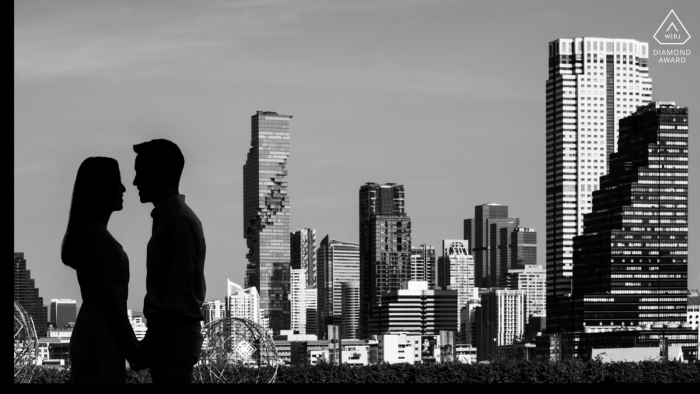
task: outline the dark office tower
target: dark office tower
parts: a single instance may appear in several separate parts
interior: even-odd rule
[[[366,339],[369,320],[373,318],[373,311],[391,291],[400,289],[401,283],[410,279],[411,270],[411,222],[404,210],[404,185],[367,183],[361,187],[359,192],[360,212],[360,280],[361,303],[360,308],[360,339]]]
[[[510,250],[508,252],[511,256],[509,269],[521,269],[528,265],[537,265],[537,233],[533,228],[518,227],[510,234],[511,240]]]
[[[546,253],[548,312],[547,326],[549,332],[562,330],[569,319],[572,304],[570,299],[573,268],[573,237],[583,233],[583,215],[591,211],[592,192],[599,189],[599,178],[607,173],[609,155],[618,150],[618,120],[635,111],[636,107],[651,102],[652,84],[648,69],[649,43],[633,40],[590,37],[578,37],[571,39],[561,38],[548,43],[548,78],[546,85]]]
[[[475,239],[475,218],[469,219],[464,219],[464,239],[469,241],[467,244],[467,251],[470,255],[474,254],[473,242]]]
[[[288,329],[290,325],[290,302],[288,298],[290,283],[290,238],[289,234],[290,202],[287,192],[286,165],[290,150],[289,120],[292,116],[278,114],[274,112],[259,111],[252,118],[252,140],[246,163],[243,168],[244,176],[244,233],[248,246],[245,288],[256,286],[260,297],[260,306],[269,322],[269,326],[276,335],[282,329]]]
[[[19,303],[32,318],[34,323],[36,332],[39,337],[46,337],[48,325],[47,318],[47,309],[43,304],[43,297],[39,297],[39,291],[36,287],[33,279],[31,279],[30,272],[26,266],[26,260],[23,253],[14,252],[14,259],[13,286],[13,295],[14,301]]]
[[[492,245],[490,240],[491,230],[490,225],[494,223],[507,222],[514,220],[513,218],[508,218],[508,207],[498,204],[491,204],[476,205],[474,218],[465,220],[465,239],[469,241],[468,244],[474,258],[475,268],[475,287],[490,287],[491,285],[491,247]]]
[[[316,233],[315,229],[305,228],[294,231],[290,234],[291,248],[291,268],[296,269],[307,269],[307,275],[305,285],[316,287],[316,274],[317,270],[316,263]]]
[[[511,233],[519,226],[519,218],[509,218],[507,219],[495,219],[489,224],[490,230],[489,240],[490,244],[489,271],[489,287],[498,287],[504,279],[508,269],[511,268],[509,263],[510,257],[509,253],[507,252],[510,248]]]
[[[419,246],[411,246],[411,273],[410,280],[415,281],[427,281],[430,289],[434,289],[435,283],[436,259],[434,246],[424,244]]]
[[[653,102],[645,106],[638,107],[636,112],[620,121],[618,151],[610,156],[610,173],[600,178],[600,190],[593,193],[593,211],[584,216],[584,234],[574,238],[574,329],[592,332],[661,323],[685,323],[687,305],[688,223],[688,108],[677,108],[673,102]]]
[[[54,325],[55,329],[63,329],[71,323],[75,323],[77,315],[77,304],[75,300],[67,299],[52,299],[50,308],[49,319]]]

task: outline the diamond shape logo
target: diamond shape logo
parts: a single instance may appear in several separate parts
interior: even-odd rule
[[[672,9],[654,35],[654,39],[661,45],[683,45],[689,40],[690,35],[674,11]]]

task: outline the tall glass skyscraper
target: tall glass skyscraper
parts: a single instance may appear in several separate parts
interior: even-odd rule
[[[685,322],[687,302],[688,246],[688,109],[676,107],[674,103],[655,102],[638,108],[636,112],[620,121],[619,151],[610,155],[610,174],[601,178],[599,191],[593,193],[593,211],[584,217],[584,234],[574,238],[574,326],[565,328],[593,332],[617,330],[632,327]]]
[[[554,40],[548,44],[549,71],[546,86],[546,226],[547,312],[547,329],[551,332],[561,331],[570,320],[572,303],[570,298],[573,269],[573,237],[583,233],[583,215],[591,211],[593,191],[599,190],[599,178],[607,173],[609,155],[617,150],[618,120],[651,101],[652,86],[648,68],[648,43],[625,39],[584,37],[580,38]]]
[[[494,203],[475,205],[474,218],[464,220],[464,237],[468,242],[467,251],[474,256],[474,274],[476,287],[495,287],[499,286],[505,271],[497,264],[500,260],[499,245],[503,243],[508,244],[510,240],[510,234],[519,224],[519,218],[508,218],[508,206]],[[509,239],[500,240],[503,228],[510,229],[504,233]]]
[[[359,193],[360,223],[360,328],[360,339],[366,339],[368,326],[374,310],[391,291],[400,289],[402,282],[410,280],[411,274],[411,221],[404,209],[404,185],[368,183],[361,187]]]
[[[357,318],[357,315],[343,315],[342,283],[359,281],[360,276],[359,251],[359,244],[355,243],[332,239],[327,234],[320,243],[317,253],[317,308],[318,312],[317,327],[318,339],[327,338],[327,324],[344,325],[344,318]],[[358,322],[348,323],[357,327]]]
[[[289,230],[290,210],[290,201],[287,193],[286,166],[290,151],[289,122],[292,116],[268,112],[258,111],[252,118],[252,132],[251,145],[244,168],[244,233],[248,248],[245,287],[256,287],[260,297],[260,307],[269,319],[270,328],[277,334],[283,329],[290,329],[290,303],[288,299],[290,280],[290,234]]]

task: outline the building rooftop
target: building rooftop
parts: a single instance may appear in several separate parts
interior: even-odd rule
[[[700,296],[688,296],[687,301],[687,305],[690,306],[700,306]]]
[[[624,348],[602,349],[592,349],[592,360],[599,356],[603,362],[629,362],[652,361],[656,361],[660,359],[660,347],[651,347],[647,348]],[[682,350],[680,346],[669,346],[668,350],[669,354],[669,360],[682,360]]]

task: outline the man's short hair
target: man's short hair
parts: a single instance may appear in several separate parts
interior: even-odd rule
[[[142,159],[148,166],[157,166],[162,168],[165,176],[168,181],[173,183],[173,185],[178,186],[185,162],[181,151],[175,143],[165,139],[155,139],[150,141],[134,145],[133,149]]]

